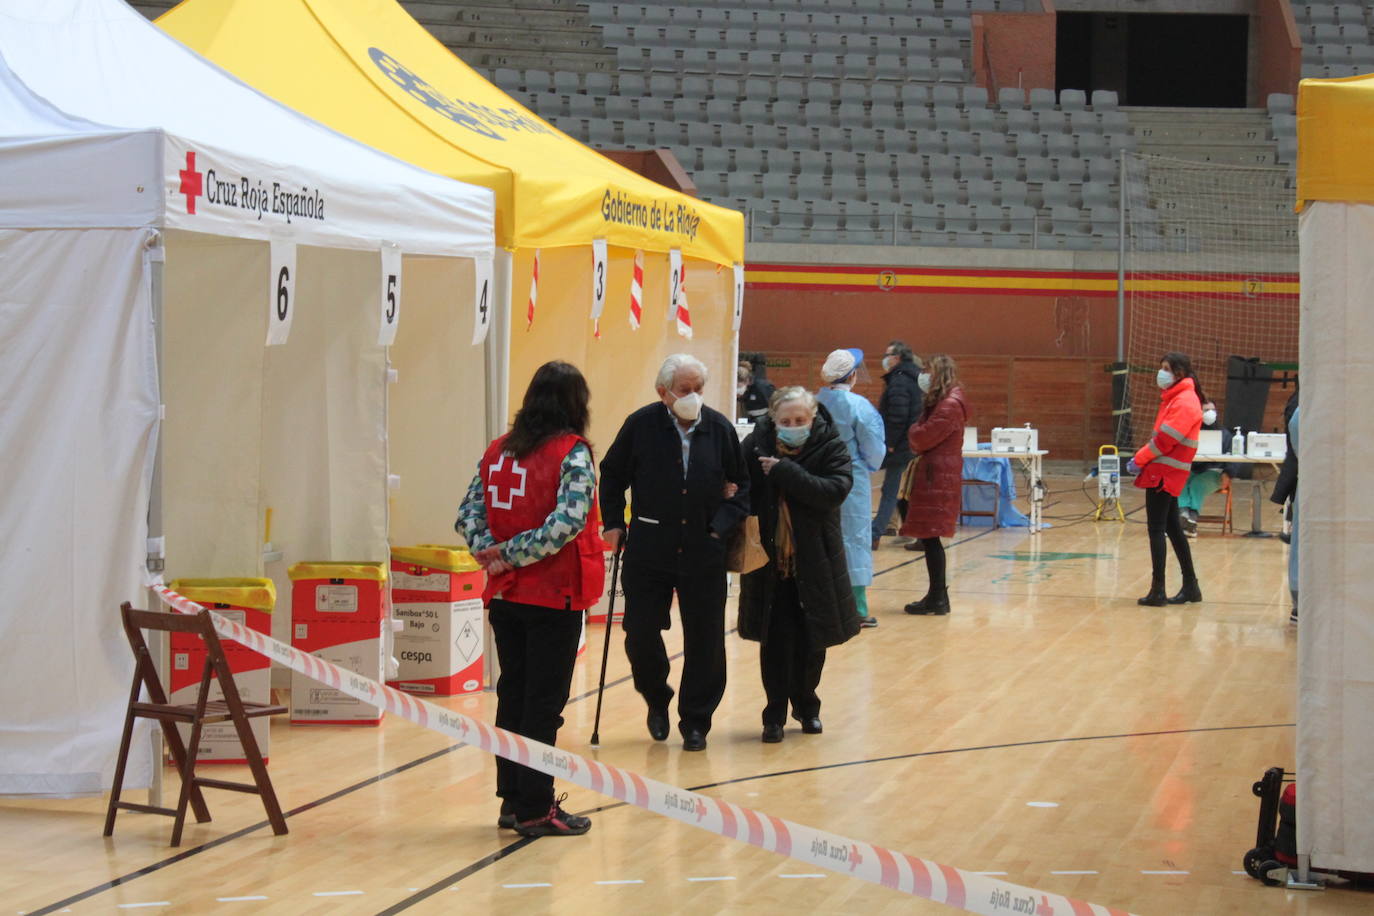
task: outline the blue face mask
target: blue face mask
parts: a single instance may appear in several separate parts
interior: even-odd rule
[[[1160,389],[1169,389],[1176,381],[1174,374],[1167,370],[1162,368],[1157,373],[1157,384]]]
[[[805,443],[809,437],[811,430],[810,425],[802,427],[777,427],[776,431],[778,439],[782,444],[792,448],[799,447]]]

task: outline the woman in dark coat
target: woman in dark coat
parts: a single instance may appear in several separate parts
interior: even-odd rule
[[[934,356],[917,380],[924,394],[922,417],[908,430],[908,439],[918,462],[912,467],[907,513],[900,531],[902,535],[916,538],[925,553],[929,584],[926,596],[905,606],[904,610],[911,614],[948,614],[950,609],[947,592],[945,551],[940,538],[954,536],[960,513],[962,485],[962,441],[968,410],[953,360],[945,355]]]
[[[860,623],[849,579],[840,521],[841,506],[852,485],[849,454],[825,410],[804,387],[788,387],[775,392],[768,415],[761,418],[742,446],[751,472],[751,508],[758,517],[762,544],[769,558],[763,567],[742,577],[738,626],[741,637],[760,642],[760,666],[767,702],[762,714],[764,743],[781,742],[789,703],[805,734],[821,733],[819,686],[827,647],[841,644],[859,633]]]

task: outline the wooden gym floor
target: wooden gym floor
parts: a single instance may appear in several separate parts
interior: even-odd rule
[[[1057,526],[1034,538],[1024,529],[962,528],[949,555],[953,613],[947,618],[910,617],[900,607],[923,593],[926,572],[919,556],[889,545],[879,551],[870,602],[882,624],[831,652],[822,685],[824,735],[806,737],[793,727],[779,745],[762,745],[756,645],[729,636],[730,684],[705,753],[683,753],[678,740],[650,742],[618,637],[613,641],[599,753],[589,749],[603,630],[592,627],[559,744],[629,769],[777,815],[1010,881],[1147,914],[1369,913],[1374,896],[1345,888],[1303,894],[1264,886],[1240,873],[1242,855],[1254,844],[1257,804],[1249,788],[1268,765],[1293,765],[1296,628],[1289,626],[1283,543],[1204,532],[1193,544],[1206,602],[1153,610],[1135,605],[1148,582],[1148,553],[1138,491],[1126,492],[1127,524],[1072,520],[1091,508],[1076,477],[1051,478],[1048,514]],[[209,791],[213,823],[189,826],[181,850],[168,849],[169,819],[124,812],[112,840],[101,838],[103,800],[0,801],[0,914],[33,912],[314,913],[935,913],[947,908],[812,868],[571,787],[568,810],[594,813],[587,837],[528,840],[495,828],[493,759],[396,719],[377,729],[293,726],[274,721],[270,768],[292,832],[274,839],[255,797]],[[437,701],[490,718],[494,694]],[[1246,528],[1250,497],[1238,487],[1235,514]],[[1265,525],[1275,531],[1279,517],[1266,503]],[[1170,591],[1179,584],[1171,558]]]

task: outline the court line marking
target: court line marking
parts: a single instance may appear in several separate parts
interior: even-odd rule
[[[222,897],[216,898],[218,902],[242,902],[251,901],[268,900],[269,897],[262,895],[250,895],[248,896]]]
[[[533,882],[531,883],[521,883],[503,884],[502,888],[513,889],[540,888],[552,887],[552,883],[542,882]]]
[[[1040,801],[1028,801],[1025,806],[1039,808],[1056,808],[1060,806],[1058,802]]]
[[[735,876],[698,876],[694,877],[687,877],[686,880],[690,882],[709,882],[732,881],[738,880]]]
[[[1065,875],[1069,876],[1076,875],[1097,875],[1101,873],[1096,870],[1052,870],[1049,874],[1056,875]]]
[[[813,874],[780,874],[776,876],[781,879],[822,879],[828,876],[824,875],[826,874],[817,873]]]
[[[593,882],[598,885],[632,885],[645,883],[643,879],[619,879],[617,880],[600,880]]]
[[[346,890],[342,891],[313,892],[313,896],[318,897],[331,897],[346,896],[363,895],[365,892],[361,890]]]
[[[117,908],[125,909],[149,907],[156,907],[171,906],[170,901],[157,901],[155,902],[141,902],[117,904]]]
[[[1141,875],[1188,875],[1191,873],[1186,870],[1141,870]]]

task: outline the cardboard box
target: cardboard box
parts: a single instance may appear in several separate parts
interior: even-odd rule
[[[225,617],[250,629],[269,635],[272,629],[271,614],[275,604],[275,587],[270,579],[231,578],[208,579],[182,578],[169,582],[169,588]],[[171,703],[196,703],[207,651],[201,639],[193,634],[172,633],[169,642],[170,668],[168,686]],[[221,638],[221,645],[241,698],[245,702],[270,703],[270,659],[228,638]],[[200,763],[247,763],[236,731],[231,721],[203,726],[197,757]],[[268,717],[259,717],[249,722],[265,763],[270,755],[270,730]],[[217,678],[211,682],[209,698],[212,702],[224,698]],[[190,743],[190,725],[177,724],[184,743]]]
[[[606,552],[604,556],[605,570],[604,589],[602,594],[595,605],[588,609],[585,623],[596,625],[605,624],[610,606],[612,583],[613,552]],[[620,622],[623,618],[625,602],[623,586],[623,581],[615,581],[615,599],[614,622]]]
[[[294,623],[292,644],[296,648],[352,672],[379,682],[383,679],[385,667],[384,646],[381,620],[346,622],[321,621]],[[375,725],[381,722],[384,710],[293,670],[291,680],[290,722],[297,724]]]
[[[270,703],[270,661],[265,657],[245,650],[234,657],[227,653],[241,701],[257,703]],[[194,704],[198,696],[201,676],[207,653],[203,647],[172,652],[169,695],[173,704]],[[197,755],[198,763],[243,764],[247,762],[233,722],[223,722],[203,725]],[[250,725],[264,763],[268,762],[270,747],[270,718],[263,716],[250,720]],[[221,700],[224,695],[217,678],[210,684],[209,701]],[[177,727],[184,744],[190,745],[190,725],[178,722]],[[240,670],[245,658],[260,659],[261,664]]]
[[[359,675],[381,682],[385,675],[385,643],[384,628],[389,609],[386,565],[379,563],[353,562],[308,562],[293,565],[288,572],[292,582],[292,646]],[[385,711],[293,670],[291,680],[290,720],[294,724],[378,725]]]
[[[393,605],[393,615],[404,623],[404,629],[394,635],[395,656],[399,665],[398,678],[387,682],[400,690],[418,694],[446,696],[479,691],[483,686],[483,604],[479,598],[447,602],[398,602]]]

